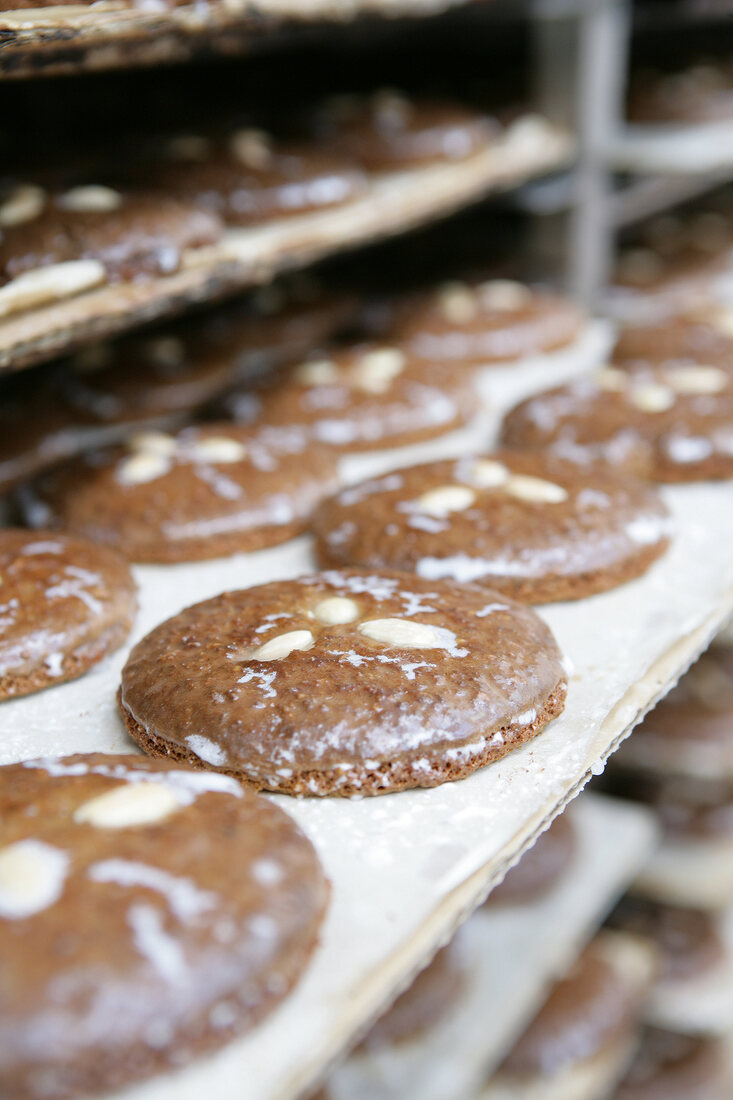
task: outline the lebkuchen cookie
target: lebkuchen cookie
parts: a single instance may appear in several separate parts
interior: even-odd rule
[[[328,449],[309,446],[303,434],[290,430],[254,430],[221,423],[186,428],[173,435],[153,430],[134,434],[125,446],[89,452],[43,475],[17,492],[19,503],[28,525],[64,529],[116,547],[132,561],[165,562],[203,559],[275,545],[302,532],[317,502],[337,486],[336,465]]]
[[[178,270],[184,250],[213,243],[219,238],[222,226],[217,217],[189,202],[150,191],[120,190],[100,183],[84,183],[66,190],[50,192],[37,185],[20,182],[6,185],[0,195],[0,285],[37,271],[76,262],[77,267],[64,269],[70,272],[88,273],[89,286],[105,281],[171,274]]]
[[[185,1063],[247,1031],[281,1001],[301,975],[314,946],[328,896],[327,882],[310,842],[280,808],[243,789],[229,777],[135,756],[91,754],[29,761],[0,768],[0,969],[3,993],[0,999],[0,1093],[8,1100],[67,1100],[108,1091]]]
[[[549,629],[532,610],[474,586],[426,582],[403,573],[348,570],[327,572],[226,593],[190,607],[157,627],[133,648],[123,672],[118,704],[129,734],[147,752],[213,768],[237,776],[252,787],[300,795],[373,795],[461,779],[533,738],[563,709],[567,684],[560,653]]]
[[[128,566],[116,550],[91,543],[86,539],[59,533],[6,528],[0,531],[0,601],[2,605],[2,633],[0,639],[0,700],[23,695],[76,678],[122,644],[130,630],[136,611],[136,588]]]
[[[371,1028],[357,1050],[357,1053],[408,1043],[424,1038],[433,1026],[441,1022],[460,998],[465,988],[467,977],[466,962],[455,941],[451,941],[448,945],[440,950],[409,986]]]
[[[733,373],[733,310],[719,309],[700,311],[693,315],[672,317],[665,322],[632,325],[622,328],[613,353],[614,362],[623,366],[642,366],[646,363],[677,363],[682,366],[713,365]]]
[[[716,366],[674,367],[667,365],[634,372],[606,366],[592,375],[525,400],[505,417],[502,432],[503,445],[519,448],[543,448],[580,465],[601,461],[614,469],[661,482],[676,482],[733,477],[733,375]]]
[[[314,141],[298,144],[278,142],[261,129],[239,129],[219,138],[195,134],[178,136],[166,143],[168,161],[151,170],[150,181],[155,188],[211,213],[230,226],[247,225],[339,206],[363,194],[367,186],[366,175],[354,161]]]
[[[366,568],[398,568],[413,572],[427,581],[447,579],[484,585],[529,603],[578,598],[608,589],[643,573],[668,547],[669,521],[664,504],[652,488],[617,473],[584,469],[551,455],[503,451],[406,468],[346,489],[321,505],[313,520],[319,564],[326,566],[357,565]]]
[[[547,895],[573,866],[577,850],[577,838],[571,812],[565,811],[556,818],[548,829],[540,835],[532,847],[525,852],[519,861],[493,890],[484,904],[486,908],[527,905]]]
[[[306,361],[274,377],[268,385],[254,391],[249,387],[231,392],[222,408],[238,422],[292,428],[305,432],[312,441],[346,452],[395,447],[433,438],[463,425],[474,415],[479,404],[472,375],[453,372],[441,364],[424,364],[413,360],[409,352],[398,346],[358,345],[326,349],[321,356]]]
[[[244,379],[259,380],[274,368],[323,344],[356,314],[356,298],[320,292],[317,287],[302,296],[288,284],[273,284],[244,299],[174,323],[167,323],[110,342],[88,345],[72,356],[32,371],[19,372],[0,382],[0,492],[14,488],[21,482],[85,450],[127,438],[136,428],[176,428]]]
[[[733,959],[729,945],[730,934],[724,926],[731,921],[725,914],[700,911],[680,906],[669,906],[647,899],[626,895],[608,919],[611,926],[645,938],[653,945],[658,957],[659,970],[645,1008],[645,1018],[649,1023],[676,1031],[695,1034],[723,1034],[733,1026]]]
[[[368,96],[345,96],[335,97],[316,108],[311,117],[313,132],[330,146],[352,157],[366,168],[375,171],[409,168],[434,163],[460,161],[489,148],[500,135],[501,128],[498,122],[465,105],[445,101],[415,100],[395,91],[385,89]]]
[[[624,1072],[633,1053],[638,1024],[644,1000],[653,972],[653,957],[644,944],[617,933],[602,933],[589,945],[565,978],[556,984],[544,1004],[486,1086],[479,1094],[478,1100],[592,1100],[607,1095]]]
[[[515,281],[494,279],[478,283],[453,282],[445,285],[429,295],[416,297],[413,305],[406,304],[396,315],[394,335],[415,359],[428,362],[447,363],[456,366],[485,366],[553,352],[573,344],[579,337],[586,322],[585,315],[575,303],[558,295],[529,287]]]

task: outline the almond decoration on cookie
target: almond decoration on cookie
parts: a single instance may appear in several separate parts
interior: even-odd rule
[[[406,351],[417,361],[479,367],[551,352],[568,346],[578,340],[585,324],[584,314],[574,303],[557,295],[529,287],[510,280],[498,279],[471,284],[458,282],[448,283],[430,295],[423,295],[399,311],[395,334]]]
[[[607,471],[585,471],[566,461],[543,454],[504,451],[483,457],[471,456],[400,469],[383,477],[345,489],[319,507],[313,521],[319,564],[406,569],[428,580],[449,579],[487,585],[531,604],[592,595],[640,575],[665,551],[669,540],[669,522],[665,507],[653,488]]]
[[[567,681],[552,633],[531,610],[479,587],[427,581],[399,572],[342,570],[261,585],[196,604],[156,628],[133,649],[123,672],[118,704],[129,733],[146,752],[219,769],[256,788],[296,794],[327,795],[377,794],[463,778],[532,738],[563,709]]]
[[[478,401],[472,372],[456,372],[441,364],[419,363],[405,348],[393,346],[355,345],[334,348],[329,355],[298,364],[257,391],[242,391],[241,416],[237,416],[237,393],[229,397],[229,405],[236,418],[253,424],[293,428],[305,432],[311,440],[347,452],[400,446],[439,436],[465,423],[475,415]]]
[[[0,848],[0,964],[4,992],[0,1008],[0,1094],[30,1100],[60,1100],[105,1093],[172,1069],[248,1031],[286,995],[301,976],[314,947],[328,898],[328,885],[313,846],[282,810],[245,789],[230,777],[136,756],[94,753],[29,760],[0,768],[3,833]]]

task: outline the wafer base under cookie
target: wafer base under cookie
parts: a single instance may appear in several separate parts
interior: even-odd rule
[[[348,771],[339,769],[297,771],[293,765],[291,776],[282,777],[275,774],[249,774],[227,767],[212,769],[234,776],[251,789],[266,790],[294,795],[337,796],[343,797],[376,795],[420,787],[427,788],[466,778],[478,769],[496,761],[534,738],[544,727],[562,713],[567,692],[567,682],[560,681],[532,722],[525,725],[514,724],[463,745],[441,750],[427,750],[414,759],[390,760],[350,766]],[[153,757],[165,757],[201,767],[204,762],[195,754],[161,738],[154,737],[137,721],[126,706],[120,689],[118,693],[118,705],[128,733],[144,752]]]

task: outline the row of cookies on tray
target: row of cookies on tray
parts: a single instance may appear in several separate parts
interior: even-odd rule
[[[0,912],[10,953],[3,965],[10,996],[3,1021],[0,1084],[8,1097],[64,1097],[117,1086],[186,1061],[247,1029],[289,991],[311,953],[327,899],[327,884],[313,849],[283,813],[243,789],[220,769],[232,771],[228,748],[205,717],[184,731],[183,763],[96,755],[31,762],[0,769],[0,788],[7,803],[0,854]],[[164,714],[174,717],[175,699],[211,698],[230,734],[241,706],[247,728],[258,718],[250,743],[279,788],[313,793],[385,790],[457,777],[490,758],[538,729],[562,707],[566,676],[551,634],[532,611],[509,602],[492,607],[486,593],[449,585],[428,585],[403,574],[351,570],[258,587],[213,602],[209,624],[217,655],[203,656],[208,634],[201,621],[183,644],[196,663],[188,670],[163,661],[176,682],[157,679]],[[65,678],[70,655],[94,660],[96,643],[133,613],[134,591],[117,552],[62,532],[5,531],[4,610],[8,640],[31,677]],[[232,463],[219,429],[206,463],[225,480]],[[310,744],[319,760],[305,776],[298,774],[297,753]],[[46,622],[29,643],[22,617],[40,611]],[[447,723],[432,746],[423,733],[434,720],[437,706]],[[295,703],[307,720],[275,714],[270,701]],[[316,677],[325,685],[320,713],[312,705]],[[51,1002],[58,1008],[56,1031],[49,1032],[45,1019]],[[230,685],[212,690],[219,660]],[[85,974],[106,999],[100,1004],[84,983]],[[16,691],[43,686],[17,677]],[[351,741],[336,743],[337,727],[345,729]],[[464,691],[476,699],[477,708],[463,706]],[[267,470],[264,445],[254,455]],[[186,759],[213,770],[191,770]],[[331,752],[321,753],[324,730]]]
[[[242,791],[225,773],[233,773],[250,785],[297,793],[370,794],[457,779],[525,742],[563,709],[567,672],[548,628],[529,608],[481,586],[370,567],[342,569],[219,596],[160,625],[130,655],[119,699],[128,729],[143,748],[175,758],[177,764],[99,757],[26,763],[3,771],[14,809],[0,858],[0,903],[21,962],[48,942],[51,955],[40,952],[35,983],[13,971],[18,1034],[4,1053],[4,1086],[9,1095],[74,1095],[147,1075],[225,1040],[248,1025],[289,988],[308,957],[325,901],[325,884],[313,852],[283,816],[270,824],[270,807]],[[7,531],[10,551],[0,571],[9,588],[4,608],[9,634],[33,675],[64,679],[67,656],[94,659],[94,644],[120,623],[95,623],[94,637],[68,635],[72,603],[77,617],[106,611],[122,587],[129,618],[135,593],[92,558],[79,562],[77,536],[54,531],[37,534]],[[558,482],[560,459],[534,473],[512,469],[520,454],[467,459],[469,478],[427,488],[418,494],[441,492],[405,515],[429,521],[406,530],[432,535],[431,526],[467,513],[483,493],[522,515],[571,509],[557,528],[566,540],[578,531],[578,512],[604,504],[604,523],[589,528],[607,539],[619,503],[603,489],[574,482],[586,474],[576,466]],[[78,900],[91,898],[90,909],[109,906],[119,923],[119,951],[107,959],[103,980],[115,990],[138,970],[150,993],[149,1018],[132,1012],[123,992],[116,1002],[128,1019],[127,1040],[110,1047],[98,1030],[90,1039],[84,1000],[68,1012],[76,1042],[63,1033],[40,1053],[33,1041],[48,998],[49,981],[84,970],[103,948],[104,932],[68,936]],[[237,848],[236,815],[245,813],[258,848],[244,882],[223,883],[215,864],[206,872],[179,843],[181,823],[197,806],[209,816],[229,816],[220,827]],[[649,524],[657,527],[659,553],[667,541],[663,509],[647,485],[628,481],[619,521],[635,530],[634,548],[649,552]],[[221,445],[223,428],[216,426],[213,450],[193,463],[214,470],[201,481],[222,488],[242,456]],[[214,987],[202,978],[214,958],[231,961],[232,943],[223,932],[220,905],[237,913],[225,923],[238,944],[240,966],[222,964],[223,979]],[[53,607],[58,618],[28,647],[22,615]],[[181,462],[166,443],[149,451],[165,460],[157,477],[136,484],[149,487]],[[297,850],[298,869],[292,880],[280,865],[282,845]],[[185,980],[192,993],[174,1012],[168,990]],[[83,544],[84,552],[108,556],[108,570],[125,568],[112,550]],[[222,865],[241,858],[232,847],[217,840]],[[165,491],[150,497],[151,516],[170,499]],[[322,682],[324,705],[313,708],[313,685]],[[63,960],[53,954],[60,935],[67,945]],[[151,902],[150,890],[165,899],[165,912]],[[272,945],[263,971],[262,936]],[[205,835],[198,854],[211,864]],[[191,491],[186,481],[170,497]]]
[[[411,99],[390,90],[367,96],[342,96],[292,113],[279,138],[249,121],[213,124],[200,133],[144,134],[98,153],[79,154],[73,164],[30,166],[26,173],[0,180],[0,317],[108,283],[144,280],[176,272],[193,263],[232,228],[261,226],[297,215],[341,207],[361,198],[380,174],[418,167],[456,163],[493,148],[507,128],[495,118],[453,102]]]

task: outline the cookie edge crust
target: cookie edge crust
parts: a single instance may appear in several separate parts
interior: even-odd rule
[[[664,536],[657,542],[645,547],[610,567],[567,575],[554,574],[538,578],[514,578],[491,574],[472,579],[471,584],[491,589],[522,604],[534,605],[580,599],[608,591],[640,577],[669,549],[671,538]],[[400,569],[419,576],[410,566],[350,557],[344,559],[330,554],[324,537],[318,529],[314,529],[316,562],[321,569],[341,569],[350,567],[376,569]],[[453,576],[440,579],[458,583]]]
[[[335,769],[294,772],[291,776],[278,778],[273,774],[255,777],[230,768],[209,768],[195,754],[169,742],[151,736],[137,720],[123,699],[122,686],[117,690],[118,707],[128,734],[147,756],[164,757],[196,767],[231,775],[249,789],[299,796],[335,797],[374,796],[418,788],[429,788],[466,778],[479,769],[500,759],[531,741],[564,710],[568,687],[567,679],[563,676],[545,698],[543,706],[533,722],[525,725],[508,724],[486,736],[487,744],[476,750],[477,737],[443,751],[422,751],[419,757],[420,767],[411,766],[409,760],[382,761],[376,768],[356,763],[346,772]],[[462,762],[459,757],[454,761],[446,759],[446,751],[465,752],[468,759]],[[502,743],[491,743],[498,733],[502,735]]]
[[[100,633],[84,639],[71,650],[63,651],[64,669],[60,675],[52,676],[42,661],[34,669],[20,672],[17,676],[10,672],[0,678],[0,703],[29,695],[81,677],[99,662],[119,649],[129,636],[135,621],[137,610],[137,601],[133,594],[131,604],[123,615]]]

